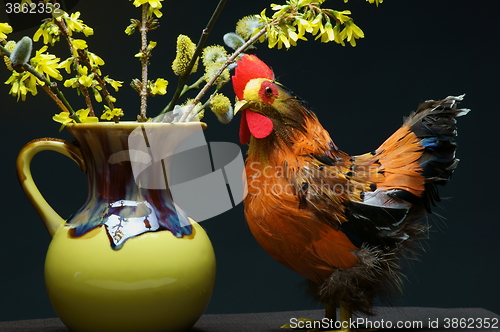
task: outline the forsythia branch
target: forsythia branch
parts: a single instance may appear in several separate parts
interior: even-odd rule
[[[34,69],[31,65],[26,63],[26,64],[21,65],[21,69],[30,73],[36,77],[36,78],[44,83],[42,86],[43,90],[48,94],[50,98],[54,100],[59,107],[64,111],[70,112],[71,116],[77,123],[81,122],[78,116],[69,103],[62,92],[58,88],[56,82],[51,82],[43,75]],[[0,44],[0,55],[10,57],[11,52],[6,49]]]
[[[65,38],[67,42],[71,55],[76,53],[73,45],[71,41],[72,40],[68,33],[68,29],[64,21],[65,20],[54,19],[54,21]],[[89,113],[91,116],[95,116],[94,108],[87,88],[81,85],[80,90],[84,97],[85,102],[90,111]],[[83,58],[81,52],[78,52],[79,57],[75,57],[74,67],[77,68],[79,63],[79,58]]]
[[[147,119],[146,115],[147,105],[148,89],[147,91],[148,75],[148,67],[149,57],[146,51],[147,47],[147,33],[148,29],[147,25],[148,17],[147,19],[148,9],[148,4],[142,4],[142,13],[140,30],[141,40],[141,50],[144,55],[141,59],[142,72],[141,75],[140,100],[140,113],[138,117],[138,121],[146,121]]]

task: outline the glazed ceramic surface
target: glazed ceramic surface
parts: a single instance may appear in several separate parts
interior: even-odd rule
[[[69,125],[68,130],[74,137],[77,144],[55,139],[42,139],[31,142],[20,153],[17,166],[19,178],[23,188],[53,237],[47,253],[45,268],[46,287],[54,309],[66,325],[73,331],[181,331],[189,329],[203,313],[211,297],[215,279],[215,258],[211,243],[203,229],[183,212],[172,200],[168,186],[169,159],[147,158],[151,141],[164,142],[161,151],[171,151],[182,142],[171,124],[103,123]],[[36,187],[31,176],[30,163],[33,156],[43,150],[57,151],[73,159],[88,176],[88,197],[83,206],[66,222],[50,207]],[[184,137],[189,135],[189,128],[201,124],[182,124]],[[145,142],[146,152],[136,149],[141,140]]]

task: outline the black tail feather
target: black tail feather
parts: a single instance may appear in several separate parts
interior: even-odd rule
[[[409,125],[411,129],[421,141],[420,141],[424,149],[424,153],[419,160],[426,183],[426,188],[424,196],[422,199],[422,204],[430,213],[430,208],[435,201],[439,201],[436,185],[445,185],[450,179],[460,160],[456,156],[457,144],[453,141],[457,135],[456,118],[467,114],[470,110],[457,108],[458,103],[463,100],[464,95],[455,97],[451,96],[439,101],[430,100],[421,104],[415,112],[405,119],[405,124]]]
[[[421,141],[422,146],[425,150],[419,162],[423,169],[423,173],[426,178],[427,183],[445,184],[450,178],[459,161],[455,156],[457,146],[453,140],[457,135],[456,118],[468,113],[469,109],[457,109],[457,103],[463,100],[463,95],[456,97],[448,97],[440,101],[427,101],[421,104],[417,110],[405,119],[405,124],[410,125],[411,129]]]

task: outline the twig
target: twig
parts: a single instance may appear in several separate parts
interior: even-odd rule
[[[149,57],[147,54],[147,34],[148,30],[147,21],[148,4],[146,3],[142,5],[142,11],[140,32],[141,36],[141,52],[144,54],[141,58],[142,72],[141,78],[140,101],[140,115],[138,116],[138,120],[146,121],[147,100],[148,94],[147,88],[148,78],[148,67]]]
[[[66,106],[57,96],[51,89],[51,87],[50,87],[45,84],[40,87],[48,94],[48,95],[57,105],[63,112],[67,112],[71,114],[72,114],[68,109]],[[74,117],[76,122],[77,121],[78,123],[78,120],[76,120],[77,117]]]

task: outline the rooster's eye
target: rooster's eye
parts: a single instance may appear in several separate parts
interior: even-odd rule
[[[261,100],[266,103],[271,104],[278,98],[278,91],[276,85],[272,84],[274,83],[270,81],[264,81],[260,86],[258,93]]]
[[[273,95],[273,91],[271,87],[270,86],[266,86],[268,87],[265,87],[265,93],[267,97],[272,97]]]

